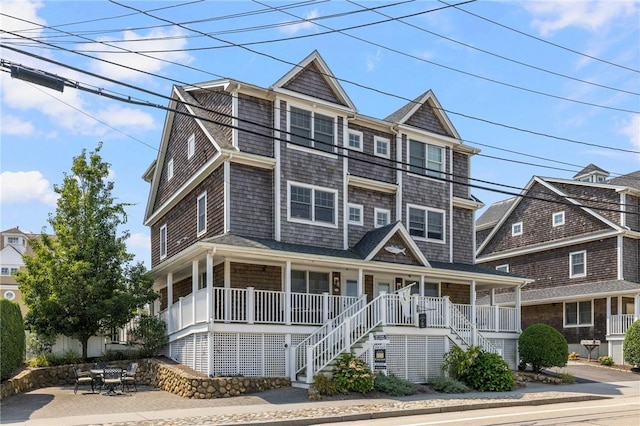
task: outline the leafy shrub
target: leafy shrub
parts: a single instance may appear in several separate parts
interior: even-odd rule
[[[405,396],[413,394],[413,383],[398,377],[391,373],[387,375],[383,374],[377,374],[374,380],[374,389],[390,396]]]
[[[568,384],[574,384],[575,382],[575,377],[569,373],[558,373],[558,377],[562,380],[563,383]]]
[[[602,365],[608,366],[612,366],[614,365],[614,361],[612,357],[608,356],[602,356],[598,358],[598,362]]]
[[[339,391],[345,393],[351,391],[358,392],[364,395],[373,389],[374,381],[373,374],[367,365],[361,360],[349,353],[345,353],[337,360],[333,374],[333,378]]]
[[[76,364],[82,362],[81,356],[78,352],[68,348],[63,354],[54,354],[50,352],[46,352],[35,355],[28,358],[26,364],[30,367],[45,367],[61,365]]]
[[[142,344],[142,355],[147,356],[155,356],[160,349],[168,343],[168,337],[165,322],[156,317],[146,315],[142,315],[139,319],[137,326],[133,329],[131,333],[134,339],[134,343]]]
[[[455,379],[447,377],[437,377],[429,380],[428,384],[433,387],[436,391],[446,393],[464,393],[469,392],[469,388],[463,383]]]
[[[53,365],[50,360],[52,354],[43,353],[41,354],[35,355],[31,357],[26,361],[26,365],[30,367],[48,367]]]
[[[471,369],[482,350],[477,346],[471,346],[465,351],[457,346],[455,346],[445,354],[443,363],[442,370],[447,372],[455,378],[460,379],[468,373]]]
[[[470,369],[460,378],[462,382],[474,389],[480,391],[492,391],[499,392],[512,390],[515,384],[515,380],[507,362],[498,354],[483,351],[479,353]]]
[[[130,350],[109,350],[105,351],[102,355],[97,358],[97,362],[103,362],[118,361],[136,359],[143,358],[145,351],[141,350],[132,349]]]
[[[0,299],[0,306],[0,342],[0,381],[9,378],[14,371],[23,364],[25,353],[25,335],[23,318],[18,304],[6,299]]]
[[[623,344],[623,349],[624,359],[632,365],[636,366],[640,366],[640,320],[633,322],[627,331],[625,337]]]
[[[528,327],[523,331],[518,340],[519,350],[521,361],[532,366],[534,372],[540,372],[543,368],[556,367],[562,367],[566,365],[568,357],[568,345],[564,336],[554,328],[545,324],[535,324]]]
[[[568,356],[568,360],[576,360],[580,359],[580,355],[576,352],[571,352]]]
[[[28,337],[26,346],[27,354],[27,359],[45,354],[50,354],[55,343],[57,339],[57,336],[47,336],[43,334],[39,333],[31,332]]]
[[[322,395],[336,395],[340,393],[338,389],[334,380],[323,374],[317,374],[314,378],[314,385],[317,391]]]

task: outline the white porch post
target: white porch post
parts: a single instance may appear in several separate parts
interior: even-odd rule
[[[173,302],[173,273],[169,272],[166,279],[167,281],[167,300],[168,316],[167,316],[169,324],[167,324],[167,328],[169,333],[173,332],[173,317],[173,312],[172,308]]]
[[[472,343],[474,346],[478,344],[477,341],[477,323],[476,300],[476,284],[475,280],[471,280],[470,292],[471,310],[470,317],[471,315],[472,338]]]
[[[246,304],[246,318],[248,324],[253,324],[255,319],[255,287],[247,287]]]
[[[287,325],[291,325],[291,317],[292,319],[291,311],[292,307],[291,300],[291,261],[286,261],[284,272],[285,309],[285,322]]]
[[[515,297],[516,317],[516,325],[518,332],[522,332],[521,319],[521,287],[520,285],[516,287],[515,292]]]
[[[329,320],[329,295],[328,291],[323,293],[322,304],[322,320],[323,324],[326,324]]]
[[[380,294],[382,297],[381,309],[380,315],[381,313],[381,323],[382,327],[387,325],[387,304],[388,298],[386,297],[387,293],[385,291],[381,291]]]
[[[493,287],[490,291],[490,304],[492,311],[493,309],[494,317],[494,331],[499,333],[500,329],[500,310],[499,306],[496,305],[495,290]]]
[[[640,319],[640,294],[636,294],[634,297],[634,322]]]
[[[606,299],[606,335],[609,335],[611,332],[611,296],[607,296]]]
[[[229,322],[231,318],[231,294],[230,290],[231,286],[231,277],[230,262],[227,260],[225,260],[224,265],[224,318],[225,322]]]
[[[191,324],[196,324],[196,294],[198,290],[199,272],[199,262],[197,259],[192,261],[192,290],[191,294],[192,312]]]
[[[358,296],[362,296],[364,293],[364,273],[362,268],[358,268],[358,276],[357,283],[358,281],[357,288],[358,286],[357,293]]]
[[[206,318],[207,318],[209,322],[213,322],[213,273],[214,275],[213,269],[214,251],[206,254],[206,296],[207,300],[206,304],[207,314]]]
[[[447,296],[443,296],[443,305],[444,325],[446,327],[450,327],[451,325],[450,312],[450,296],[446,295]]]
[[[419,294],[420,296],[424,296],[425,294],[425,276],[423,275],[420,276],[419,289]]]

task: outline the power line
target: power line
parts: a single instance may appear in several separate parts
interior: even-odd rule
[[[640,70],[638,70],[608,61],[567,47],[561,45],[527,33],[482,16],[474,13],[462,8],[458,7],[458,5],[449,3],[443,0],[437,0],[442,3],[451,6],[457,10],[466,13],[475,17],[506,29],[515,32],[524,36],[538,41],[573,53],[584,57],[623,69],[637,73],[640,73]]]
[[[338,149],[330,154],[345,158],[351,158],[356,161],[375,166],[400,171],[406,171],[412,167],[419,169],[425,172],[433,172],[450,176],[450,178],[445,178],[434,176],[428,177],[436,180],[509,195],[522,196],[522,195],[497,189],[454,180],[458,178],[468,181],[475,181],[500,187],[522,190],[524,188],[458,175],[451,172],[446,172],[422,166],[417,166],[401,161],[389,159],[385,160],[368,153],[360,153],[359,156],[364,156],[375,159],[371,160],[361,158],[349,157],[348,152],[353,150],[346,147],[339,147],[329,144]],[[73,83],[66,79],[59,77],[71,87],[110,98],[119,101],[142,106],[153,107],[215,124],[221,126],[264,137],[268,137],[286,143],[325,153],[326,151],[316,148],[315,144],[326,145],[328,143],[309,138],[315,145],[312,147],[270,134],[264,134],[257,131],[226,123],[207,117],[200,116],[174,108],[168,107],[144,101],[138,101],[130,98],[125,98],[105,93],[102,91],[83,87],[77,82]],[[291,135],[292,133],[225,114],[199,105],[179,101],[177,102],[197,108],[211,113],[236,119],[240,122],[246,122],[256,126],[262,127],[270,131]],[[584,207],[607,211],[621,212],[623,211],[599,207],[586,206]],[[594,202],[591,198],[569,197],[575,200]],[[616,202],[603,201],[598,204],[627,205]],[[545,201],[556,202],[537,197],[530,197],[525,198],[533,198]],[[3,61],[1,65],[6,67],[11,63]],[[167,97],[160,94],[155,94],[160,97]],[[176,99],[168,97],[171,101]],[[570,202],[565,204],[572,205]],[[145,90],[149,93],[153,92]]]

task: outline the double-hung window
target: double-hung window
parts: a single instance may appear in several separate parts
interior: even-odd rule
[[[336,201],[337,191],[326,188],[317,187],[295,183],[289,183],[289,220],[294,221],[311,222],[318,224],[337,226]]]
[[[162,226],[161,227],[159,233],[159,244],[160,258],[162,259],[166,257],[167,255],[167,226],[166,224]]]
[[[585,277],[586,275],[586,250],[579,251],[570,253],[570,278]]]
[[[329,282],[329,273],[327,272],[304,271],[300,270],[291,270],[291,291],[295,293],[302,293],[321,294],[330,291]]]
[[[577,302],[564,302],[564,326],[568,327],[593,326],[593,308],[592,301],[581,301]]]
[[[348,224],[358,225],[363,226],[363,206],[361,205],[348,203]]]
[[[432,177],[441,177],[444,170],[443,153],[443,148],[438,146],[424,143],[413,140],[409,140],[409,172]]]
[[[290,119],[290,141],[296,145],[310,147],[326,152],[334,153],[334,119],[328,116],[298,108],[292,106],[289,111]]]
[[[444,212],[439,210],[425,208],[417,206],[408,206],[408,222],[410,235],[419,239],[423,239],[444,242]]]
[[[207,194],[206,191],[197,198],[197,235],[199,236],[205,233],[207,228],[206,214]]]

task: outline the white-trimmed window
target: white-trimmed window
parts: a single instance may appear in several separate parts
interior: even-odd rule
[[[439,146],[424,143],[413,140],[409,140],[409,172],[432,177],[442,177],[442,173],[444,170],[444,157],[443,148]]]
[[[327,272],[292,270],[291,273],[291,291],[297,293],[321,294],[330,291],[329,273]]]
[[[174,161],[172,157],[168,162],[167,165],[167,180],[171,180],[173,178],[174,174]]]
[[[496,271],[499,271],[508,273],[509,271],[509,264],[502,264],[504,265],[499,265],[495,267]]]
[[[319,225],[337,227],[337,213],[336,209],[337,191],[331,189],[298,183],[289,182],[288,187],[288,207],[289,205],[288,217],[288,221],[313,223]]]
[[[348,224],[358,225],[363,226],[363,205],[348,203]]]
[[[195,153],[195,134],[193,133],[189,136],[187,144],[187,155],[188,159],[192,158]]]
[[[431,240],[443,242],[445,238],[444,231],[445,214],[443,210],[430,209],[418,206],[408,205],[407,208],[408,226],[409,234],[417,239],[424,240]]]
[[[348,132],[348,139],[347,146],[353,150],[362,151],[363,149],[363,133],[355,130],[349,129]]]
[[[388,139],[376,136],[374,138],[374,151],[375,155],[385,158],[390,158],[390,140]]]
[[[207,213],[207,192],[202,193],[197,199],[197,235],[199,236],[205,233],[207,228],[207,219],[206,221]]]
[[[159,236],[159,242],[160,258],[162,259],[166,257],[167,255],[167,225],[165,224],[160,227]]]
[[[0,270],[0,274],[4,276],[6,276],[10,275],[10,269],[7,267],[1,267]]]
[[[574,327],[593,326],[593,300],[588,301],[570,302],[564,302],[564,327]]]
[[[512,236],[517,236],[522,235],[523,231],[523,222],[518,222],[513,224],[512,225]]]
[[[375,208],[374,210],[375,226],[377,228],[385,226],[389,224],[390,222],[391,213],[390,210],[386,209]]]
[[[560,226],[565,224],[565,213],[566,212],[563,211],[559,212],[553,213],[552,218],[552,223],[553,227],[555,227]]]
[[[289,123],[290,141],[296,145],[309,147],[330,153],[334,153],[334,118],[314,112],[291,106],[289,113]]]
[[[8,236],[7,239],[8,244],[15,245],[20,243],[20,238],[18,237]]]
[[[570,278],[585,277],[587,269],[587,255],[586,250],[581,250],[583,251],[571,252],[569,255],[570,271]]]
[[[15,299],[15,297],[16,297],[14,292],[10,290],[6,291],[5,290],[4,297],[6,299],[11,301]]]

